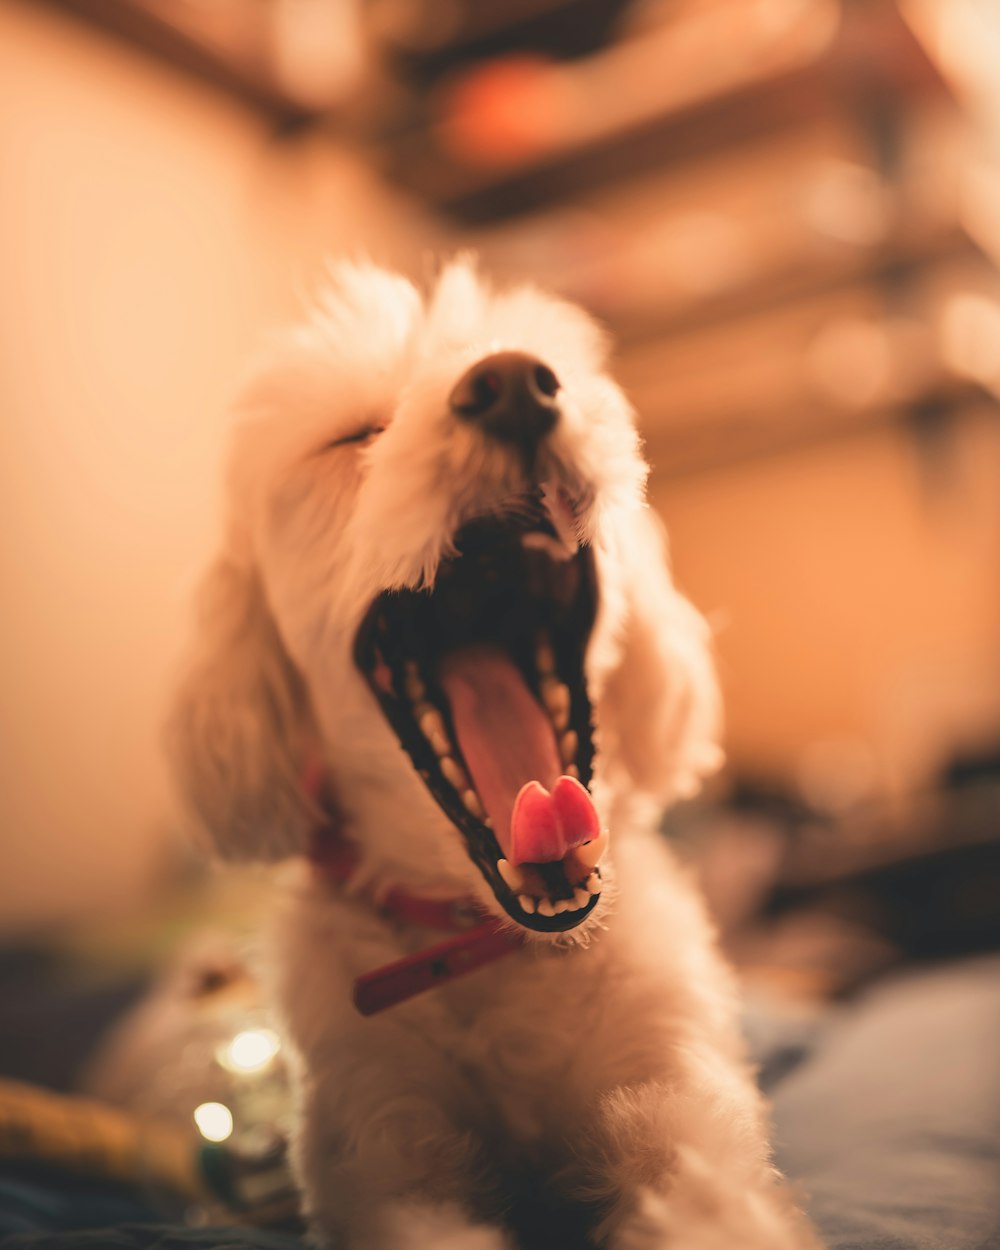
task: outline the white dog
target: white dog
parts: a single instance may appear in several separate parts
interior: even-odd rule
[[[769,1161],[764,1107],[740,1049],[733,982],[718,957],[700,901],[655,831],[662,804],[692,791],[719,760],[717,694],[703,620],[670,584],[660,535],[643,499],[646,470],[628,403],[606,373],[603,337],[582,312],[526,286],[494,294],[465,260],[447,266],[426,302],[408,281],[367,264],[341,266],[309,323],[286,339],[249,390],[232,463],[226,545],[204,588],[197,657],[172,724],[183,788],[222,855],[238,859],[310,856],[275,933],[278,1002],[299,1068],[300,1128],[294,1151],[306,1212],[319,1237],[352,1250],[484,1250],[517,1244],[789,1250],[815,1244]]]

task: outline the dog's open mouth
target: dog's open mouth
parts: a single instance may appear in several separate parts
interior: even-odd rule
[[[469,852],[507,914],[525,928],[557,933],[576,927],[595,906],[602,887],[600,861],[607,844],[588,790],[594,754],[591,711],[584,675],[584,654],[596,612],[596,582],[592,552],[575,540],[573,507],[556,488],[543,487],[537,494],[522,497],[502,516],[473,520],[455,536],[456,555],[442,563],[432,591],[388,591],[377,598],[367,612],[356,639],[355,658],[404,749],[440,807],[464,835]]]

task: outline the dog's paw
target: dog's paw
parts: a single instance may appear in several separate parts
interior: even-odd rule
[[[501,1229],[487,1225],[474,1223],[458,1206],[451,1204],[429,1205],[409,1202],[396,1204],[384,1211],[376,1235],[355,1247],[352,1242],[351,1250],[432,1250],[513,1250],[513,1244]]]
[[[641,1189],[634,1205],[607,1243],[610,1250],[663,1250],[671,1244],[669,1240],[669,1225],[664,1200],[648,1189]]]
[[[669,1199],[648,1189],[642,1189],[630,1212],[607,1243],[610,1250],[820,1250],[814,1234],[800,1213],[782,1200],[774,1201],[774,1195],[743,1195],[732,1202],[708,1207],[692,1208],[682,1201],[671,1203]]]

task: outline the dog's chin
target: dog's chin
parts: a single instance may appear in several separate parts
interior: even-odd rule
[[[594,757],[594,735],[583,661],[597,609],[596,573],[591,549],[577,543],[573,504],[552,487],[514,499],[502,512],[470,521],[453,538],[454,555],[442,561],[432,589],[385,591],[368,608],[355,639],[355,661],[416,771],[447,818],[463,835],[467,850],[505,914],[527,931],[563,935],[583,924],[596,908],[604,884],[601,862],[606,846],[589,793]]]

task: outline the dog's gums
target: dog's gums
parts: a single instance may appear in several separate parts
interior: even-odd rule
[[[574,539],[571,508],[553,487],[516,498],[502,514],[469,521],[454,538],[455,555],[441,563],[432,589],[385,592],[372,603],[356,636],[355,659],[412,763],[443,811],[464,836],[467,848],[505,912],[525,928],[552,933],[574,928],[595,908],[602,884],[600,861],[608,846],[588,791],[594,756],[591,709],[584,676],[584,655],[596,612],[596,581],[592,552]]]

